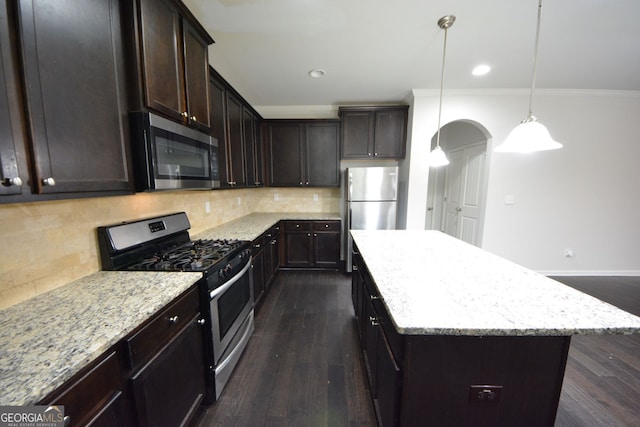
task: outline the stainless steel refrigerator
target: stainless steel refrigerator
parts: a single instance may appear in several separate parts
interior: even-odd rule
[[[343,215],[343,224],[345,224],[345,248],[346,270],[351,271],[351,261],[352,241],[349,230],[353,229],[357,230],[396,229],[397,197],[398,167],[356,167],[346,169],[345,190],[345,211]]]

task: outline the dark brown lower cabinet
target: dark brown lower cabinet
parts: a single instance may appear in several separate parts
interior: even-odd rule
[[[199,314],[192,318],[188,325],[159,352],[155,355],[153,359],[134,376],[131,381],[138,423],[140,426],[169,427],[184,425],[194,414],[204,396],[205,390],[202,332],[197,322]]]
[[[172,427],[188,424],[205,395],[205,377],[203,321],[200,314],[198,289],[197,285],[188,290],[122,340],[58,389],[40,402],[44,405],[64,405],[66,426],[117,427],[137,426]]]
[[[297,221],[289,220],[284,222],[285,256],[284,267],[331,268],[338,268],[340,263],[340,220],[314,221]]]
[[[256,306],[261,302],[265,289],[265,260],[264,237],[262,234],[261,236],[252,242],[252,270],[254,294],[254,299]]]
[[[355,249],[353,257],[355,267],[352,274],[352,295],[371,394],[379,425],[383,427],[461,426],[482,427],[509,427],[513,426],[550,427],[554,425],[570,342],[570,336],[475,336],[453,335],[404,335],[397,332],[375,284],[368,272],[366,265]]]
[[[111,350],[104,356],[93,363],[75,378],[71,380],[51,396],[43,400],[40,404],[55,405],[63,405],[65,413],[65,425],[70,427],[90,425],[94,427],[115,427],[134,425],[128,414],[120,355],[115,350]]]

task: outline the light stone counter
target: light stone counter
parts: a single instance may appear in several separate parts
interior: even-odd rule
[[[234,239],[251,241],[258,237],[267,230],[281,220],[340,220],[340,215],[336,213],[253,213],[197,234],[190,237],[193,239]]]
[[[437,231],[363,231],[351,230],[353,238],[398,332],[407,335],[464,335],[481,336],[528,335],[567,336],[579,334],[613,334],[640,333],[640,318],[530,270]]]
[[[0,311],[0,405],[22,405],[33,404],[43,398],[145,321],[168,304],[202,277],[202,273],[136,272],[119,272],[105,271],[96,273],[61,287]]]

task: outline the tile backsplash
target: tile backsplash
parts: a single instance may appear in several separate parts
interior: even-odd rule
[[[196,234],[210,228],[254,212],[305,212],[334,213],[340,210],[340,189],[319,189],[261,188],[211,191],[192,191],[145,193],[128,196],[93,198],[0,205],[0,309],[17,303],[97,271],[100,267],[96,230],[98,226],[106,225],[181,211],[186,212],[191,223],[191,234]],[[208,202],[210,209],[208,214],[205,208]]]

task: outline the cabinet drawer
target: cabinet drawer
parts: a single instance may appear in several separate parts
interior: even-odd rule
[[[285,221],[284,226],[285,231],[311,231],[312,229],[312,224],[314,224],[310,221]]]
[[[46,399],[42,404],[59,405],[65,405],[65,414],[70,426],[84,425],[94,421],[106,410],[121,421],[124,425],[121,377],[119,360],[116,352],[112,351],[105,357],[91,367],[76,380],[71,381],[65,385],[63,390],[50,399]]]
[[[199,306],[198,288],[196,285],[173,303],[164,309],[125,341],[128,355],[129,368],[133,370],[138,368],[160,349],[171,337],[177,333],[200,311]]]
[[[340,231],[340,221],[332,220],[328,220],[330,221],[316,221],[313,223],[313,227],[314,231]]]
[[[254,257],[258,255],[264,248],[265,244],[269,243],[271,239],[267,238],[266,234],[262,235],[251,242],[251,248],[252,256]]]

